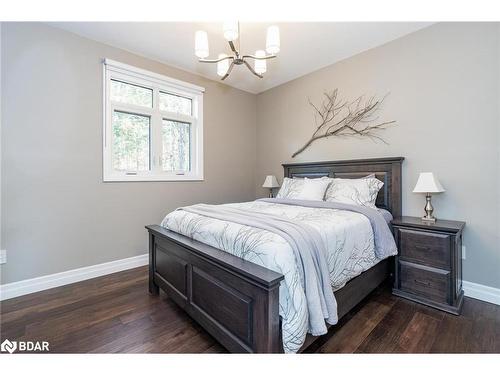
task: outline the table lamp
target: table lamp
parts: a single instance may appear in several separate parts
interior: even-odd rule
[[[426,215],[422,217],[422,221],[429,222],[433,222],[437,221],[433,214],[434,209],[431,203],[431,193],[440,193],[446,191],[432,172],[425,172],[420,174],[417,183],[413,191],[415,193],[426,193],[426,204],[424,208]]]
[[[273,198],[273,188],[281,187],[280,186],[277,180],[277,178],[273,175],[267,175],[263,185],[262,186],[270,189],[269,198]]]

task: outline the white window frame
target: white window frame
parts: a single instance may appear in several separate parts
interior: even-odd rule
[[[139,181],[203,181],[203,98],[204,88],[155,73],[108,59],[104,59],[103,66],[103,182]],[[114,170],[112,164],[113,148],[112,115],[115,110],[141,115],[150,116],[150,163],[151,167],[149,171],[126,172]],[[186,172],[182,171],[167,172],[162,170],[161,162],[162,146],[162,136],[161,132],[163,119],[190,123],[190,171]],[[152,89],[153,93],[153,108],[111,101],[110,95],[111,79]],[[160,92],[168,93],[192,99],[192,116],[159,110],[159,98]]]

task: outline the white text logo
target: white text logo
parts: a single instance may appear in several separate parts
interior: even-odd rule
[[[46,341],[12,341],[5,339],[0,346],[0,351],[12,353],[16,351],[22,352],[45,351],[49,351],[49,343]]]

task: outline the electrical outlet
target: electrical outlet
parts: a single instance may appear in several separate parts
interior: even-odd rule
[[[0,250],[0,264],[3,264],[7,262],[7,251],[5,250]]]
[[[462,245],[462,259],[466,259],[466,249],[465,245]]]

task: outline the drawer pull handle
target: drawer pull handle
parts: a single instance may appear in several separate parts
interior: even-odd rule
[[[423,281],[415,279],[414,278],[415,283],[421,285],[426,286],[428,287],[432,285],[430,284],[432,283]]]
[[[430,251],[430,248],[428,246],[416,245],[415,246],[418,250],[425,251]]]

